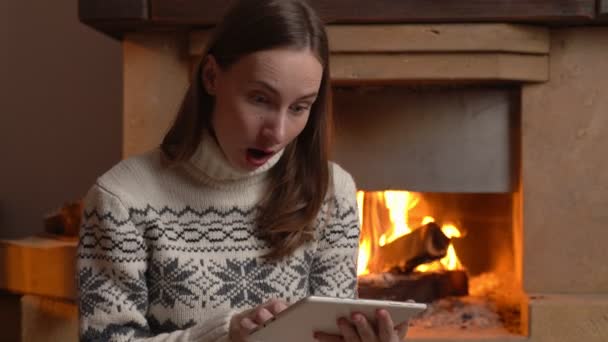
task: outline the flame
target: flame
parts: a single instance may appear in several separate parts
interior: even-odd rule
[[[373,193],[366,193],[362,191],[357,191],[357,201],[359,208],[359,218],[362,228],[359,250],[357,274],[362,275],[370,273],[369,266],[373,259],[372,251],[379,246],[387,244],[413,231],[408,225],[409,211],[417,205],[421,198],[420,194],[404,191],[389,191]],[[444,258],[440,260],[418,266],[414,271],[423,272],[464,269],[453,246],[450,245]],[[382,209],[372,205],[367,213],[363,211],[366,194],[374,203],[385,207],[388,215],[383,222],[379,216],[376,221],[367,219],[368,215],[380,215]],[[457,238],[463,236],[454,224],[444,224],[441,229],[448,238]],[[389,227],[379,237],[377,242],[371,237],[379,235],[370,234],[371,230],[379,227],[366,227],[365,223],[369,224],[371,220],[377,226],[376,222]],[[435,221],[434,217],[426,215],[421,221],[421,226]],[[386,221],[390,219],[390,225]]]
[[[408,211],[418,204],[419,198],[411,193],[406,191],[386,191],[383,193],[384,197],[384,201],[386,206],[389,210],[390,219],[392,224],[392,229],[380,237],[379,245],[382,246],[395,240],[398,238],[411,232],[412,230],[408,225]]]
[[[425,216],[421,222],[421,225],[425,225],[432,222],[435,222],[434,218],[430,216]]]
[[[458,238],[462,236],[461,233],[457,227],[452,224],[444,224],[441,229],[442,229],[442,232],[449,238]]]
[[[357,275],[364,275],[369,273],[368,266],[367,266],[370,258],[371,252],[371,240],[369,236],[362,236],[359,248],[358,260],[357,267]],[[362,191],[357,191],[357,202],[359,210],[359,215],[360,227],[364,226],[363,225],[363,219],[364,215],[363,210],[363,205],[365,193]]]
[[[369,270],[367,266],[369,262],[371,251],[371,244],[370,239],[364,239],[360,244],[359,249],[357,269],[357,275],[364,275],[369,273]]]

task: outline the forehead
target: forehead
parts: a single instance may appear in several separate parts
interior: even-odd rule
[[[308,49],[297,50],[291,49],[275,49],[256,52],[243,57],[230,68],[229,73],[240,81],[246,83],[260,81],[267,83],[271,85],[281,92],[309,92],[318,90],[322,76],[323,68],[317,57]]]

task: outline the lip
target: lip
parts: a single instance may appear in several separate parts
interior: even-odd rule
[[[265,153],[266,155],[262,157],[256,157],[249,152],[249,149],[246,150],[245,155],[245,159],[248,165],[255,168],[259,167],[263,165],[277,153],[273,150],[269,149],[262,149],[254,148],[261,151]]]
[[[255,148],[253,149],[259,150],[265,153],[270,155],[271,154],[275,154],[276,152],[274,150],[270,149],[259,148]]]

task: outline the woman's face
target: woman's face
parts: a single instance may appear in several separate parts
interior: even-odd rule
[[[317,97],[322,77],[323,67],[310,50],[275,49],[257,52],[244,56],[226,70],[220,69],[211,55],[202,71],[203,82],[208,93],[215,97],[215,104],[212,115],[212,125],[220,147],[231,164],[237,168],[245,170],[253,170],[265,164],[273,155],[281,150],[298,136],[306,125],[312,105]]]

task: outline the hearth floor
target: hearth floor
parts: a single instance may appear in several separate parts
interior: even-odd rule
[[[412,327],[409,331],[406,341],[410,342],[469,342],[473,341],[478,342],[521,342],[528,341],[528,337],[511,333],[503,328],[474,329],[464,330],[452,327],[446,328],[436,328],[428,329],[416,327]]]

